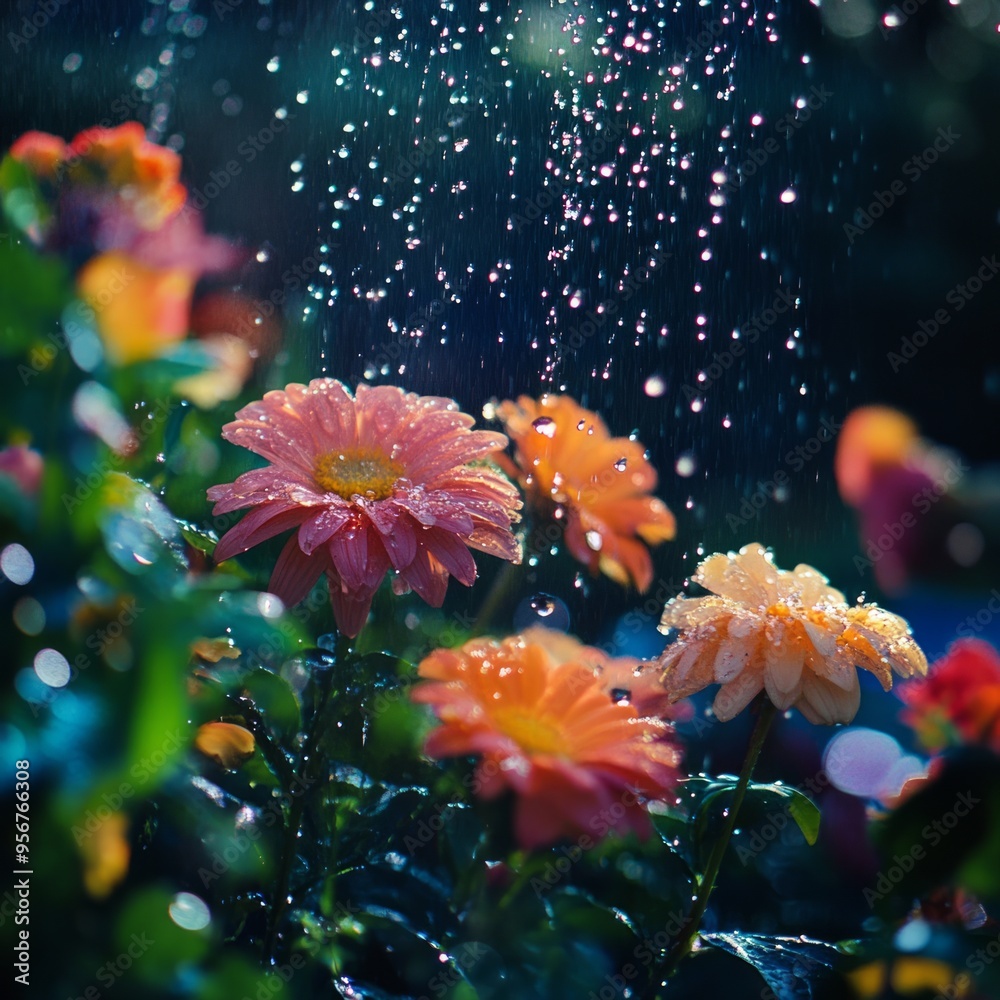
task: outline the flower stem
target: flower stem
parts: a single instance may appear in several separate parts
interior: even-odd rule
[[[277,960],[276,950],[281,921],[288,907],[292,869],[298,846],[299,835],[308,798],[325,768],[325,759],[320,758],[319,749],[326,723],[326,717],[332,689],[333,668],[323,670],[320,679],[320,696],[307,735],[296,773],[285,789],[291,800],[288,813],[275,887],[264,945],[265,959],[272,962]],[[343,664],[348,651],[346,641],[340,636],[337,645],[337,665]]]
[[[493,619],[508,599],[512,590],[520,575],[522,564],[505,562],[497,572],[482,604],[476,616],[472,631],[472,635],[481,635],[490,627]]]
[[[728,812],[723,830],[715,844],[701,879],[693,906],[679,934],[677,942],[664,961],[664,969],[667,976],[671,975],[690,950],[696,937],[716,881],[721,865],[735,828],[739,812],[755,767],[776,711],[770,700],[764,698]]]

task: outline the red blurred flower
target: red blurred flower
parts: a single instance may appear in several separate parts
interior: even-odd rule
[[[219,541],[215,560],[226,560],[290,528],[298,529],[286,545],[272,574],[269,589],[291,605],[303,599],[321,574],[326,573],[337,625],[346,635],[356,636],[366,620],[375,591],[391,568],[398,572],[393,587],[400,593],[411,588],[434,607],[442,604],[450,575],[469,587],[478,575],[470,548],[519,562],[521,552],[510,530],[520,504],[515,487],[483,461],[506,442],[502,435],[471,429],[473,418],[459,411],[456,402],[442,397],[421,397],[391,386],[359,386],[354,397],[335,379],[316,379],[305,385],[293,384],[243,408],[223,430],[223,437],[268,459],[271,465],[242,474],[234,483],[212,487],[208,492],[216,516],[247,507],[255,508]]]
[[[515,447],[515,470],[535,506],[565,523],[565,541],[571,553],[595,574],[600,571],[623,585],[634,584],[640,592],[648,589],[654,575],[647,547],[675,537],[675,520],[663,501],[649,495],[657,485],[656,471],[645,458],[643,445],[628,438],[612,438],[602,419],[567,396],[544,395],[537,401],[525,396],[501,404],[496,411]]]
[[[899,687],[899,695],[908,707],[901,716],[916,732],[924,745],[933,751],[955,742],[983,744],[1000,753],[1000,653],[989,643],[976,639],[962,639],[953,644],[946,655],[933,664],[927,677]]]
[[[22,494],[27,497],[34,497],[38,491],[44,469],[43,459],[41,454],[28,447],[21,445],[13,445],[0,450],[0,475],[7,476],[15,483]]]
[[[528,850],[580,834],[599,839],[611,830],[648,835],[652,823],[636,795],[663,799],[679,780],[680,753],[669,724],[657,719],[640,718],[632,705],[613,701],[593,668],[574,662],[556,663],[542,645],[517,636],[504,640],[474,639],[458,650],[437,649],[419,665],[419,674],[429,680],[412,691],[414,701],[431,705],[442,724],[428,735],[425,751],[432,757],[479,755],[475,787],[480,796],[490,800],[509,788],[518,795],[514,828],[519,843]]]

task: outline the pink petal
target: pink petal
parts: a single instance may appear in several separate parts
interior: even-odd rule
[[[216,563],[225,561],[284,531],[298,526],[309,513],[308,508],[284,501],[280,501],[254,508],[235,526],[222,537],[217,544],[213,558]]]
[[[410,492],[398,491],[394,498],[397,505],[409,511],[417,522],[426,526],[437,526],[457,534],[470,535],[474,528],[472,517],[444,493]]]
[[[368,547],[370,529],[365,525],[356,522],[340,532],[328,545],[328,551],[338,575],[348,589],[359,589],[366,588],[373,591],[378,582],[373,583],[368,572]]]
[[[466,541],[470,547],[496,557],[520,564],[522,557],[522,553],[520,545],[516,538],[510,533],[509,529],[496,527],[492,525],[478,525]]]
[[[321,446],[321,452],[356,447],[358,439],[358,425],[355,403],[344,385],[335,379],[318,379],[311,382],[297,405]]]
[[[358,635],[367,621],[373,596],[373,591],[344,591],[334,573],[329,575],[331,605],[338,628],[346,636],[352,638]]]
[[[269,582],[268,590],[279,597],[289,607],[303,600],[310,592],[314,584],[329,564],[325,554],[308,555],[300,549],[298,537],[294,534],[286,543],[276,563]]]
[[[369,519],[379,533],[393,566],[397,569],[403,569],[411,563],[417,550],[417,541],[414,523],[410,514],[403,508],[393,502],[386,501],[367,504],[364,509]]]
[[[475,562],[469,550],[462,540],[455,535],[438,528],[429,528],[423,533],[422,542],[449,573],[466,586],[471,586],[475,581],[477,573]]]
[[[287,498],[290,491],[313,491],[318,501],[320,497],[312,481],[290,469],[284,470],[269,466],[244,472],[233,483],[214,486],[207,491],[208,499],[216,504],[212,514],[219,515],[243,508],[270,502],[282,497]]]
[[[405,569],[400,571],[401,575],[415,592],[425,601],[433,607],[440,607],[443,603],[447,588],[448,574],[440,564],[424,548],[418,548],[413,560]]]
[[[302,524],[298,537],[302,551],[308,555],[327,542],[346,525],[356,518],[356,514],[346,502],[338,503],[327,498],[328,505]]]
[[[487,431],[469,431],[431,442],[418,453],[407,456],[407,466],[414,478],[424,479],[436,474],[442,474],[455,467],[465,465],[473,461],[484,458],[504,448],[508,442],[505,436]]]

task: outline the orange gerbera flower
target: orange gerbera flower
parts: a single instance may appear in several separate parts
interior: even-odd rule
[[[631,656],[613,656],[596,647],[584,645],[576,637],[564,632],[534,624],[520,634],[526,642],[542,646],[555,663],[576,663],[590,667],[597,676],[603,689],[616,701],[626,701],[635,707],[641,717],[660,717],[676,721],[690,718],[693,709],[689,702],[674,703],[660,682],[661,671],[655,662],[641,660]]]
[[[810,566],[801,563],[790,572],[776,568],[769,553],[759,543],[748,544],[736,554],[715,554],[702,561],[692,579],[713,593],[710,597],[673,599],[665,609],[660,629],[681,628],[681,635],[662,654],[663,683],[674,699],[689,696],[714,683],[722,684],[712,708],[722,722],[733,718],[762,690],[780,711],[796,706],[811,723],[847,723],[853,719],[861,702],[857,667],[872,671],[886,690],[891,687],[893,670],[905,677],[927,673],[927,661],[903,619],[872,604],[848,605],[842,592],[828,586],[828,579]]]
[[[645,457],[643,445],[627,438],[612,438],[602,419],[567,396],[544,395],[537,401],[525,396],[501,404],[496,411],[515,447],[516,472],[533,503],[565,524],[565,541],[571,553],[595,574],[600,571],[623,585],[633,584],[642,592],[652,583],[654,569],[646,546],[658,544],[675,536],[675,519],[664,503],[650,494],[657,484],[657,473]]]
[[[651,820],[636,795],[662,799],[677,781],[680,755],[667,722],[639,717],[633,705],[613,701],[593,668],[575,662],[556,663],[543,646],[519,636],[504,640],[474,639],[458,650],[437,649],[419,665],[419,674],[430,681],[413,689],[413,700],[431,705],[442,723],[427,739],[426,752],[433,757],[479,755],[474,789],[482,798],[492,798],[509,788],[518,795],[514,828],[520,844],[528,850],[580,833],[598,839],[612,829],[648,834]]]

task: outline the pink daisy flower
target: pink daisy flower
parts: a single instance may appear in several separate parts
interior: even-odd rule
[[[405,393],[398,387],[359,385],[353,398],[342,382],[324,378],[274,391],[240,410],[222,432],[226,439],[267,459],[271,465],[242,474],[235,482],[209,488],[215,516],[248,507],[253,509],[219,541],[214,558],[220,563],[286,530],[296,528],[275,565],[268,589],[290,606],[303,599],[323,572],[328,576],[332,606],[339,629],[348,636],[357,636],[366,620],[373,597],[386,573],[395,568],[393,587],[398,594],[413,590],[432,606],[442,605],[450,575],[469,587],[478,575],[470,548],[519,563],[522,553],[510,530],[521,504],[516,487],[483,461],[507,443],[503,435],[470,429],[475,421],[450,399]]]

